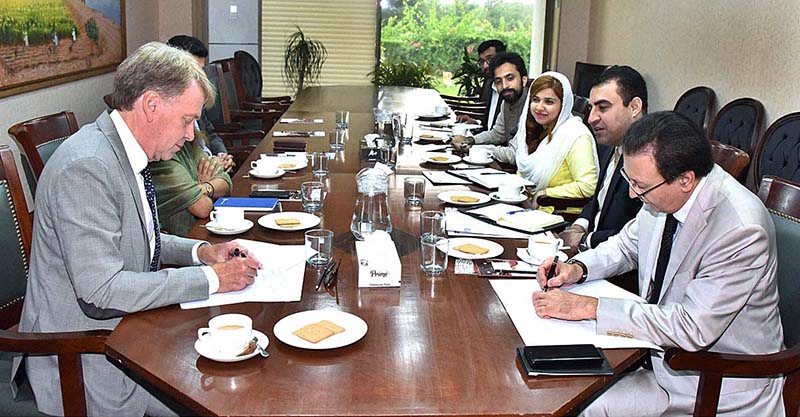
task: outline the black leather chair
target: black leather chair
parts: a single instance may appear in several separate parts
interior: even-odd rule
[[[47,115],[18,123],[9,128],[8,132],[15,140],[22,151],[23,155],[30,165],[32,172],[37,180],[44,169],[44,165],[53,153],[68,137],[76,132],[79,128],[75,115],[69,111]]]
[[[711,88],[703,86],[698,86],[688,90],[680,96],[675,105],[674,111],[685,116],[694,122],[706,133],[711,117],[711,114],[716,103],[716,97],[715,93]]]
[[[756,184],[760,184],[761,179],[770,175],[800,183],[800,112],[796,112],[785,115],[771,124],[756,147],[754,158],[753,176]]]
[[[717,114],[709,126],[708,139],[718,141],[724,144],[730,145],[745,151],[752,158],[758,138],[761,133],[764,117],[764,107],[758,100],[750,98],[739,98],[725,105]]]
[[[587,98],[579,95],[574,95],[574,101],[572,111],[572,113],[582,118],[582,120],[587,127],[591,128],[588,123],[588,118],[590,114],[592,106]]]
[[[776,353],[761,355],[725,354],[706,352],[688,352],[675,348],[669,349],[665,354],[665,360],[672,369],[679,371],[699,371],[700,375],[694,412],[694,416],[715,416],[717,411],[722,377],[768,377],[782,374],[786,376],[783,392],[786,416],[800,415],[800,320],[800,305],[797,301],[800,297],[800,259],[797,255],[797,248],[800,244],[800,184],[774,177],[765,177],[759,195],[771,214],[775,229],[779,265],[777,281],[780,298],[779,306],[784,332],[784,343],[788,349]]]
[[[263,80],[261,68],[258,62],[252,55],[245,51],[239,50],[234,53],[234,60],[238,71],[238,75],[240,82],[240,87],[243,93],[239,97],[240,102],[246,101],[251,102],[270,102],[287,103],[291,104],[292,101],[290,96],[262,97]]]
[[[4,254],[0,260],[0,267],[3,271],[0,294],[0,415],[39,415],[31,395],[19,401],[12,398],[10,383],[11,365],[15,352],[31,355],[58,355],[60,381],[65,415],[87,415],[80,353],[105,353],[105,340],[110,332],[105,330],[97,331],[53,333],[21,333],[17,331],[27,284],[28,264],[30,256],[32,233],[32,222],[11,150],[7,145],[0,145],[0,188],[8,198],[0,198],[0,253]]]
[[[608,66],[581,62],[576,62],[575,67],[575,71],[572,85],[574,94],[584,97],[589,97],[591,89],[599,76]]]

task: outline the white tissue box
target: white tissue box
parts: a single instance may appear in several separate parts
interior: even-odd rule
[[[399,287],[401,283],[401,264],[396,247],[389,234],[382,231],[377,231],[365,236],[365,241],[356,241],[356,250],[359,264],[358,271],[358,287]]]

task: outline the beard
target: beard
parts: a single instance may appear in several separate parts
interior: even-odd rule
[[[516,90],[512,88],[508,88],[503,90],[500,94],[502,99],[510,104],[514,103],[520,99],[522,92]]]

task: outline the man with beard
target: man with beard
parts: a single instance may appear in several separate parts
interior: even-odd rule
[[[520,99],[526,96],[529,87],[526,67],[520,55],[512,52],[497,54],[490,64],[490,71],[494,76],[494,83],[502,101],[500,109],[500,115],[492,128],[473,137],[466,137],[462,135],[456,135],[451,142],[454,148],[466,152],[472,145],[477,144],[506,145],[511,138],[516,134],[519,118],[524,106],[524,100]]]
[[[477,62],[485,77],[479,100],[486,103],[482,119],[478,121],[466,115],[460,115],[457,120],[460,122],[473,124],[480,123],[489,131],[493,126],[499,113],[500,101],[498,91],[495,86],[492,74],[490,71],[490,64],[493,58],[498,54],[506,51],[506,46],[502,41],[495,39],[482,42],[478,47],[478,52],[479,58]]]

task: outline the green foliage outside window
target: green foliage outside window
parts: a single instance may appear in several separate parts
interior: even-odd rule
[[[384,62],[413,62],[420,66],[427,65],[438,79],[444,71],[456,73],[464,61],[465,47],[473,62],[477,61],[477,47],[484,40],[499,39],[505,42],[509,51],[514,51],[527,59],[530,49],[532,14],[532,2],[515,2],[500,0],[487,0],[483,5],[465,0],[456,0],[450,3],[441,3],[437,0],[389,0],[389,7],[384,7],[381,31],[381,55]]]
[[[78,30],[63,0],[0,0],[0,44],[7,45],[22,44],[26,33],[30,45],[51,43],[55,33],[61,40],[70,37],[73,29]]]

